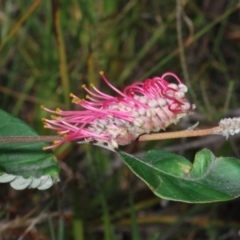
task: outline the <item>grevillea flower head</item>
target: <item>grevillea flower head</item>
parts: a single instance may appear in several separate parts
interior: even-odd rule
[[[103,72],[100,72],[100,74],[107,85],[117,93],[117,97],[106,94],[97,89],[93,84],[91,90],[84,85],[82,86],[88,94],[85,99],[80,99],[73,94],[69,94],[72,98],[72,102],[80,106],[82,110],[74,111],[66,111],[58,109],[55,111],[42,107],[47,111],[54,114],[51,119],[43,119],[44,123],[44,127],[56,130],[59,134],[64,136],[63,140],[55,141],[53,145],[46,148],[53,148],[65,142],[74,141],[78,141],[91,142],[98,145],[107,146],[112,149],[118,147],[118,145],[125,145],[130,143],[136,139],[141,135],[147,133],[156,132],[163,130],[171,124],[176,123],[183,117],[192,113],[195,108],[195,104],[190,104],[185,95],[187,88],[175,74],[169,72],[164,74],[160,77],[156,77],[148,79],[143,82],[136,82],[126,87],[122,92],[116,88],[108,81]],[[165,79],[170,76],[175,79],[177,83],[170,83]]]

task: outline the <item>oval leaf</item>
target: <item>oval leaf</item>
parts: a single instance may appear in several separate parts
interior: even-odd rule
[[[205,149],[198,152],[195,157],[193,164],[183,157],[169,152],[158,150],[149,151],[143,158],[139,158],[120,151],[119,153],[123,160],[135,174],[143,180],[156,195],[162,198],[172,200],[193,203],[200,203],[230,200],[239,196],[240,194],[240,162],[238,159],[231,157],[215,157],[211,151]]]
[[[12,187],[19,190],[27,188],[37,188],[41,190],[47,189],[53,185],[53,183],[59,180],[58,173],[59,175],[59,165],[55,156],[48,152],[42,150],[43,146],[46,146],[46,143],[37,143],[31,142],[29,143],[0,143],[0,183],[9,182]],[[0,136],[38,136],[30,127],[20,120],[1,110],[0,111]]]

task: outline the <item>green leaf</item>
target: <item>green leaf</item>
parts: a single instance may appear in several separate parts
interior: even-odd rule
[[[37,143],[31,142],[29,143],[0,143],[0,182],[9,182],[12,187],[16,189],[23,189],[27,187],[32,188],[37,188],[41,190],[47,189],[53,185],[53,183],[59,180],[58,173],[59,175],[59,165],[55,156],[48,152],[42,150],[43,146],[46,146],[46,143]],[[38,136],[30,127],[20,120],[1,110],[0,111],[0,136]]]
[[[231,157],[215,157],[211,151],[205,149],[198,152],[195,157],[193,164],[183,157],[175,154],[164,151],[156,150],[149,151],[144,157],[139,158],[120,151],[119,154],[123,160],[134,173],[143,180],[156,195],[162,198],[172,200],[193,203],[200,203],[230,200],[240,196],[240,162],[238,159]]]

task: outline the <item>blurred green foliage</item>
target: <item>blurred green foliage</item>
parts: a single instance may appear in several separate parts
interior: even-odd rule
[[[240,7],[238,0],[201,1],[143,0],[114,0],[87,1],[81,0],[22,1],[18,0],[1,0],[0,5],[0,98],[1,108],[29,123],[41,135],[54,134],[42,128],[41,118],[49,115],[40,109],[41,103],[50,108],[76,109],[70,103],[68,95],[72,92],[80,97],[86,96],[80,85],[93,83],[106,93],[110,91],[103,83],[98,73],[103,70],[111,82],[121,90],[128,84],[169,71],[175,72],[189,87],[189,97],[197,106],[196,114],[179,124],[179,128],[185,128],[199,120],[202,125],[214,125],[223,116],[239,116],[240,88],[240,63],[239,59],[240,45],[239,11]],[[54,151],[60,162],[62,174],[61,183],[48,191],[40,192],[33,190],[18,192],[14,191],[7,185],[1,185],[1,215],[0,234],[7,239],[14,235],[22,239],[112,239],[152,239],[237,239],[240,220],[238,200],[228,203],[200,205],[166,202],[156,198],[141,181],[137,179],[115,155],[93,146],[72,144],[66,144]],[[222,155],[240,157],[238,137],[226,142],[220,137],[216,138],[196,139],[132,144],[124,150],[134,154],[141,154],[148,149],[159,148],[177,152],[188,158],[193,158],[197,150],[207,146],[218,156]]]

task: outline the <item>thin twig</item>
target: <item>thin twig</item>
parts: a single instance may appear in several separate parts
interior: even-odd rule
[[[0,137],[0,143],[19,143],[36,142],[51,142],[64,139],[60,136],[55,135],[57,136],[16,136]]]
[[[170,132],[151,134],[146,134],[139,137],[138,141],[146,141],[157,140],[168,139],[189,137],[204,136],[208,135],[215,134],[222,131],[222,127],[215,127],[213,128],[206,129],[200,130],[186,130],[182,131]],[[18,136],[4,137],[0,137],[0,143],[15,143],[19,142],[23,143],[30,142],[51,142],[61,140],[65,137],[62,137],[57,135],[55,136]]]
[[[186,84],[190,90],[190,94],[193,99],[199,110],[203,113],[205,112],[201,104],[198,104],[198,100],[195,92],[192,87],[188,70],[186,58],[185,53],[185,48],[187,45],[189,41],[190,43],[193,39],[193,37],[189,38],[184,44],[182,30],[182,23],[181,19],[183,10],[182,7],[181,0],[176,0],[176,22],[177,34],[177,38],[179,50],[179,54],[181,67],[182,69],[184,82],[186,82]],[[190,32],[191,34],[191,29]]]
[[[172,132],[161,133],[153,134],[148,134],[140,136],[138,140],[141,141],[161,140],[166,139],[184,138],[189,137],[203,136],[210,135],[220,132],[221,132],[222,128],[220,127],[216,127],[207,129],[199,130],[188,130]]]
[[[37,0],[35,1],[34,1],[32,5],[30,7],[26,12],[16,24],[13,28],[8,34],[5,39],[4,39],[0,45],[0,52],[6,44],[16,33],[28,18],[38,6],[41,2],[41,0]]]
[[[188,74],[186,59],[184,51],[184,46],[182,34],[181,18],[182,12],[181,0],[177,0],[176,20],[177,32],[177,36],[179,49],[179,53],[181,65],[184,77],[184,79],[186,82],[189,87],[190,85],[190,81],[189,72]]]
[[[70,105],[69,94],[69,88],[70,90],[69,83],[68,72],[67,61],[66,50],[63,33],[60,20],[62,18],[60,17],[61,13],[58,0],[51,0],[52,6],[52,11],[54,27],[54,30],[57,43],[57,47],[59,59],[59,68],[62,84],[65,101],[68,107]]]

